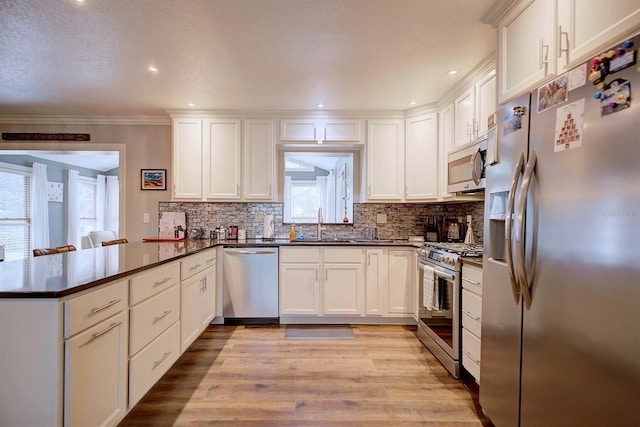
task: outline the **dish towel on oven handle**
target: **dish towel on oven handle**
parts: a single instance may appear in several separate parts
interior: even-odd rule
[[[426,265],[422,265],[423,273],[423,303],[424,307],[428,310],[433,310],[434,306],[434,298],[436,294],[436,283],[435,278],[434,269]]]

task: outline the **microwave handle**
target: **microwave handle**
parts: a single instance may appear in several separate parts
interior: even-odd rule
[[[473,180],[476,185],[479,185],[480,181],[480,178],[476,172],[475,164],[477,159],[480,154],[480,148],[481,147],[477,146],[471,158],[470,164],[472,177]]]

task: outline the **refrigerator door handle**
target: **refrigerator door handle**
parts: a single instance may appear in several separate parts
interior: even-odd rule
[[[524,173],[520,192],[521,192],[518,204],[518,213],[517,218],[518,222],[515,235],[516,245],[516,260],[520,286],[525,304],[527,309],[531,308],[532,298],[530,288],[530,284],[527,274],[525,262],[524,225],[524,212],[526,208],[527,196],[533,175],[537,160],[536,150],[532,150]]]
[[[524,153],[521,152],[516,166],[514,172],[507,204],[507,210],[505,220],[505,245],[506,259],[510,278],[510,282],[515,303],[518,304],[520,299],[520,292],[515,272],[512,251],[512,223],[514,211],[515,199],[515,195],[519,178],[522,173],[524,167],[525,159]]]

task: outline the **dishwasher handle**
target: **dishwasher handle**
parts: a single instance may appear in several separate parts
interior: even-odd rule
[[[276,254],[276,251],[274,250],[259,249],[253,250],[232,250],[226,249],[225,253],[233,255],[263,255]]]

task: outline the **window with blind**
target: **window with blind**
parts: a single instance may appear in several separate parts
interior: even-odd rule
[[[78,180],[78,200],[79,208],[78,231],[78,236],[86,236],[91,231],[95,231],[97,228],[97,180],[94,178],[80,176]]]
[[[294,222],[303,223],[316,222],[318,210],[317,203],[317,198],[316,181],[293,181],[291,185],[291,220]]]
[[[0,245],[4,245],[5,257],[6,261],[25,258],[30,256],[31,221],[30,214],[30,192],[31,168],[8,164],[0,163]]]

